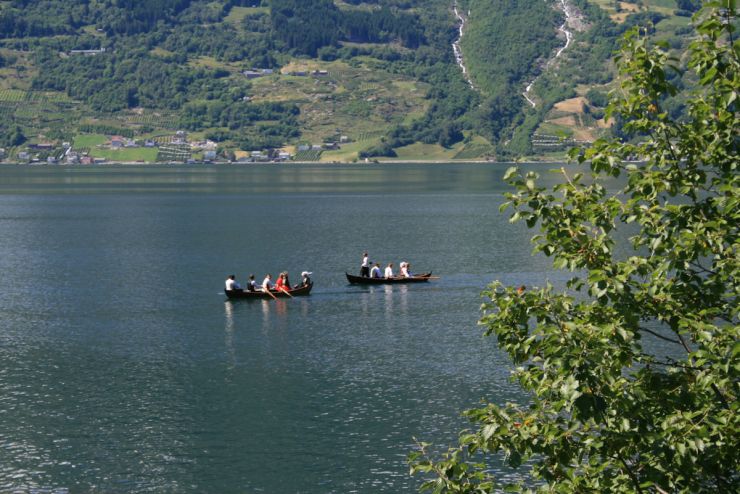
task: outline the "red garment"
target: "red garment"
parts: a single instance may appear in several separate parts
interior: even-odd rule
[[[279,277],[275,285],[275,289],[278,291],[282,291],[285,289],[289,289],[289,287],[287,287],[284,285],[284,281],[283,277]]]

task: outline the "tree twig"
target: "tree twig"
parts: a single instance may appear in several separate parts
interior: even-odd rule
[[[638,493],[642,494],[643,492],[642,487],[641,489],[640,483],[636,476],[632,471],[630,467],[620,454],[616,455],[620,461],[623,465],[632,481]]]
[[[643,327],[642,327],[638,330],[644,331],[651,334],[656,337],[669,342],[679,345],[681,345],[681,342],[659,334],[659,333]]]

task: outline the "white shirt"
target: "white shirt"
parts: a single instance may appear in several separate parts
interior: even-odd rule
[[[391,267],[386,267],[385,270],[385,277],[388,278],[392,278],[393,276],[393,271]]]
[[[374,266],[371,270],[370,275],[370,277],[375,278],[380,278],[381,276],[381,271],[379,267],[378,266]]]
[[[369,265],[369,260],[368,256],[364,256],[362,262],[362,267],[368,267]]]
[[[228,278],[225,283],[225,289],[228,290],[232,290],[234,289],[235,281],[230,278]]]
[[[265,277],[262,283],[262,288],[264,291],[268,291],[270,288],[271,284],[271,280],[269,277]]]
[[[409,277],[408,269],[406,265],[404,265],[401,269],[401,275],[404,277]]]

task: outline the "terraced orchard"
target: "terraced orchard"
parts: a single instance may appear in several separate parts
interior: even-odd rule
[[[296,60],[282,68],[282,74],[255,79],[252,84],[252,102],[294,102],[300,109],[299,119],[302,131],[301,140],[319,144],[333,136],[342,135],[355,142],[364,141],[369,145],[378,140],[394,125],[405,122],[412,115],[422,116],[428,105],[426,98],[429,86],[412,79],[373,68],[369,65],[357,64],[350,65],[343,61],[329,62]],[[292,73],[308,74],[299,76],[289,75]],[[321,75],[310,75],[318,71]]]

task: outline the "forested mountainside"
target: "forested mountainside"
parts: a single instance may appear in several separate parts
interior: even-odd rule
[[[15,159],[102,159],[126,161],[209,159],[287,158],[340,161],[379,156],[403,159],[455,159],[508,158],[559,153],[567,145],[619,129],[603,121],[603,109],[612,75],[609,59],[620,35],[631,25],[642,25],[678,48],[683,44],[691,12],[698,8],[698,0],[650,0],[633,3],[597,0],[253,0],[0,0],[0,157]],[[452,44],[458,44],[462,58],[457,57]],[[680,101],[668,106],[680,112]]]

